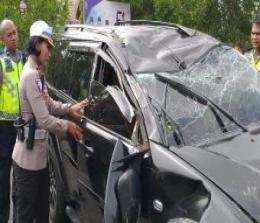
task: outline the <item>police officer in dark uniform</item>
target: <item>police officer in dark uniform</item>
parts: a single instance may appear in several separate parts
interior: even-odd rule
[[[12,160],[11,157],[16,137],[16,131],[12,124],[17,117],[19,112],[19,105],[18,84],[24,63],[25,63],[25,54],[21,51],[17,49],[18,38],[17,34],[17,30],[15,24],[10,20],[6,19],[1,22],[0,27],[0,37],[6,48],[0,51],[0,223],[7,223],[9,218],[10,196],[10,173]]]

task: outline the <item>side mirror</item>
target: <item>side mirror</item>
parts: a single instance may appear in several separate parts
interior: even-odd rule
[[[137,223],[140,215],[141,205],[141,194],[140,187],[141,189],[140,175],[138,169],[133,165],[129,165],[129,168],[119,177],[117,185],[117,195],[121,213],[122,221],[122,223]]]

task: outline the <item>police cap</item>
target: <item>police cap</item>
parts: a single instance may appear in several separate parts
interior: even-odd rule
[[[40,20],[33,23],[30,28],[30,37],[35,36],[39,36],[43,38],[53,47],[54,47],[54,44],[52,38],[52,27],[51,27],[45,22]]]

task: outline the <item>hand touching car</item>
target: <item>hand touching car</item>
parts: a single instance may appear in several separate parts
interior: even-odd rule
[[[70,114],[75,117],[80,117],[82,113],[81,111],[86,107],[89,103],[87,99],[85,99],[78,103],[71,106],[70,106],[69,110],[69,114]],[[81,128],[76,124],[72,122],[69,122],[68,125],[67,132],[71,135],[77,140],[81,140],[83,135],[83,129]]]
[[[83,100],[80,102],[71,106],[70,106],[69,110],[69,114],[70,114],[76,117],[80,117],[82,113],[81,111],[83,111],[81,110],[88,106],[89,102],[86,98],[85,100]]]
[[[76,124],[72,122],[70,122],[68,123],[67,132],[71,135],[77,140],[81,140],[83,136],[83,129],[81,128]]]

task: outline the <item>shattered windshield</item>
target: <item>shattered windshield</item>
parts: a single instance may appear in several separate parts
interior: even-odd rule
[[[260,81],[259,83],[260,74],[253,69],[245,57],[229,47],[221,46],[210,51],[206,56],[189,68],[175,73],[143,73],[137,75],[140,80],[143,84],[157,111],[164,110],[164,115],[160,116],[166,138],[169,145],[176,144],[176,136],[174,133],[177,129],[183,140],[185,145],[198,145],[204,142],[210,141],[216,138],[221,137],[228,132],[241,131],[241,128],[218,110],[214,110],[210,105],[201,103],[195,98],[189,97],[179,90],[170,84],[170,80],[179,83],[200,95],[208,98],[218,106],[228,112],[234,120],[244,126],[248,126],[252,124],[258,125],[260,120]],[[158,75],[166,79],[169,79],[169,83],[162,81],[157,77]]]

